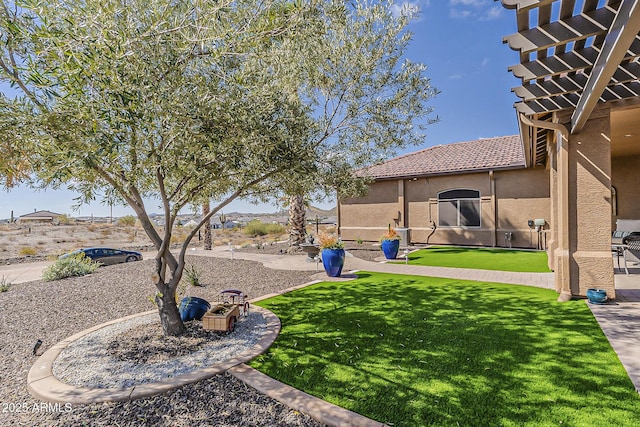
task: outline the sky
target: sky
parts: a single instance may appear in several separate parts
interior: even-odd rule
[[[413,39],[405,55],[411,61],[424,63],[427,67],[426,75],[440,92],[430,103],[441,121],[428,127],[426,138],[421,146],[411,147],[400,154],[416,151],[436,145],[475,140],[481,138],[518,134],[516,115],[513,105],[517,99],[510,89],[518,85],[518,81],[506,68],[519,62],[518,54],[502,42],[503,37],[516,32],[515,12],[503,8],[500,3],[493,0],[418,0],[414,1],[400,1],[394,6],[398,11],[401,6],[420,9],[418,16],[409,26]],[[15,217],[38,210],[47,210],[75,217],[84,216],[121,216],[133,214],[132,208],[124,206],[113,206],[113,210],[98,201],[74,210],[76,194],[66,190],[35,191],[25,187],[17,187],[8,192],[0,190],[0,219],[9,218],[12,210]],[[239,200],[224,208],[225,212],[268,213],[279,211],[279,207],[274,204],[255,204]],[[325,203],[312,203],[327,210],[336,206],[336,200],[329,200]],[[155,210],[152,201],[148,207],[148,212],[160,212]]]

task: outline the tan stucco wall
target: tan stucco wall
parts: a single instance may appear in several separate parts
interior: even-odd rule
[[[490,204],[490,178],[488,173],[471,173],[473,174],[450,175],[424,178],[411,183],[426,188],[422,195],[428,195],[428,200],[423,199],[421,206],[414,202],[408,214],[412,243],[426,243],[429,235],[432,231],[430,220],[438,224],[438,209],[437,198],[439,192],[454,189],[470,189],[480,191],[481,199],[481,228],[471,228],[467,229],[438,227],[436,231],[429,239],[429,243],[444,244],[490,245],[493,225],[492,212]],[[416,197],[412,198],[408,196],[416,191],[407,193],[407,200],[419,201]]]
[[[493,246],[494,242],[499,246],[504,246],[504,232],[513,232],[512,247],[538,248],[538,236],[533,227],[528,226],[527,221],[539,218],[549,219],[549,172],[541,168],[493,172],[493,179],[489,172],[439,176],[409,180],[378,181],[371,185],[369,194],[365,198],[344,200],[340,202],[340,232],[343,240],[377,241],[389,223],[410,229],[411,243],[418,244],[423,243],[445,244]],[[434,234],[429,237],[432,232],[431,220],[438,224],[438,212],[437,195],[442,191],[462,188],[477,190],[481,193],[481,228],[450,228],[438,227]],[[494,180],[495,198],[492,197],[492,179]],[[392,222],[398,215],[400,210],[400,221]]]
[[[390,223],[395,228],[395,220],[402,209],[399,203],[398,181],[389,180],[387,181],[380,181],[370,186],[368,195],[364,198],[354,198],[346,199],[340,202],[340,226],[348,228],[340,231],[341,237],[346,240],[354,240],[358,239],[369,240],[377,240]],[[347,229],[356,226],[357,230]]]
[[[640,219],[640,202],[638,197],[640,186],[640,154],[633,156],[612,158],[612,185],[617,189],[617,214],[613,218],[613,227],[615,230],[615,219]]]
[[[497,209],[497,219],[498,245],[502,245],[504,240],[503,233],[510,230],[514,233],[512,243],[513,247],[538,248],[538,234],[533,227],[528,227],[528,220],[542,219],[546,220],[545,230],[549,230],[550,218],[550,207],[549,172],[542,168],[521,171],[507,171],[495,175],[496,179]],[[543,248],[545,236],[541,235],[540,244]]]

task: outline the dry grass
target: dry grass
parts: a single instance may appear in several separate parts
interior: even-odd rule
[[[150,245],[149,239],[141,228],[119,226],[115,224],[84,224],[62,225],[29,224],[25,225],[12,224],[0,226],[3,243],[0,258],[4,259],[28,256],[36,256],[55,257],[79,248],[97,245],[113,246],[121,248],[134,247],[142,247]]]
[[[4,244],[0,247],[0,259],[7,259],[28,256],[43,256],[49,258],[54,258],[60,255],[83,247],[104,246],[125,249],[138,249],[152,246],[151,242],[140,225],[126,226],[117,223],[111,224],[63,224],[59,225],[39,224],[7,224],[0,225],[0,235]],[[213,245],[247,245],[264,244],[288,239],[287,230],[284,234],[260,236],[253,238],[249,238],[239,229],[227,229],[223,230],[213,230]],[[171,243],[175,245],[182,244],[190,232],[191,228],[176,227],[171,238]],[[196,246],[203,246],[197,233],[191,243]],[[315,228],[309,232],[315,235]],[[162,228],[158,232],[162,235]]]
[[[88,223],[84,224],[73,223],[56,225],[42,224],[0,224],[0,236],[3,243],[0,247],[0,259],[8,259],[26,256],[43,256],[52,259],[60,255],[83,247],[104,246],[125,249],[139,249],[153,246],[142,227],[137,224],[133,225]],[[229,244],[243,246],[257,245],[261,246],[288,239],[288,229],[281,233],[253,237],[249,237],[240,229],[213,229],[213,245],[217,246]],[[192,229],[183,227],[175,227],[170,241],[174,245],[182,244]],[[196,234],[192,241],[193,246],[202,246],[203,232]],[[320,225],[320,232],[336,233],[335,227]],[[316,225],[308,225],[307,232],[317,238]],[[164,230],[160,227],[158,231],[162,236]]]

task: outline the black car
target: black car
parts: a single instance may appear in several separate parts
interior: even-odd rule
[[[127,262],[139,261],[143,259],[141,252],[109,248],[87,248],[75,251],[69,254],[64,255],[60,258],[71,256],[76,254],[83,253],[94,261],[104,265],[109,265]]]

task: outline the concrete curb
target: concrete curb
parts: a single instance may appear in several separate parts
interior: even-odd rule
[[[239,364],[230,369],[229,373],[259,391],[276,400],[329,426],[342,426],[377,427],[386,425],[313,396],[278,381],[244,364]]]
[[[280,330],[280,320],[271,312],[256,305],[253,310],[261,312],[267,320],[267,332],[253,347],[238,355],[223,362],[217,363],[213,366],[182,375],[167,379],[161,382],[148,383],[126,388],[113,388],[95,389],[73,386],[62,382],[53,375],[53,363],[62,351],[73,342],[86,335],[119,322],[155,313],[155,311],[150,311],[110,321],[85,330],[62,341],[53,346],[42,355],[32,367],[28,374],[27,383],[29,391],[34,397],[46,401],[64,403],[85,404],[112,401],[126,401],[156,395],[190,383],[200,381],[221,373],[237,365],[251,360],[266,351],[276,339]]]

